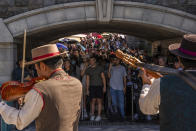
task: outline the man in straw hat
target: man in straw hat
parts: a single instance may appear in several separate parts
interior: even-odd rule
[[[149,78],[143,72],[142,79],[144,84],[143,89],[141,93],[139,102],[141,111],[146,114],[155,114],[160,113],[160,127],[161,131],[192,131],[196,130],[196,91],[184,81],[180,78],[174,75],[169,75],[155,80],[152,84]],[[196,76],[196,34],[189,34],[184,36],[181,43],[175,44],[170,45],[169,48],[170,52],[178,56],[179,57],[187,72],[191,73],[194,76]]]
[[[33,89],[30,90],[26,95],[24,101],[25,103],[22,109],[18,110],[14,108],[7,105],[3,102],[0,103],[0,113],[2,117],[6,123],[16,125],[17,129],[21,130],[31,123],[34,119],[36,123],[36,131],[78,131],[78,124],[80,113],[80,105],[82,94],[82,86],[79,80],[72,77],[67,74],[62,70],[62,66],[63,62],[61,56],[66,53],[60,53],[56,45],[57,44],[49,44],[33,49],[32,54],[33,61],[25,63],[27,64],[25,65],[34,64],[38,74],[40,76],[47,78],[47,80],[38,83],[34,85]]]

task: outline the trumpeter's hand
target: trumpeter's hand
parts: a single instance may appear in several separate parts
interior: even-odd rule
[[[152,83],[151,84],[151,79],[152,77],[147,76],[145,69],[141,69],[140,74],[139,72],[139,77],[141,77],[143,82],[143,84],[147,84],[151,85]]]

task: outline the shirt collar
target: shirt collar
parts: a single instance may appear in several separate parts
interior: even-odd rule
[[[62,68],[58,68],[54,70],[49,76],[49,78],[53,76],[56,72],[64,70]]]

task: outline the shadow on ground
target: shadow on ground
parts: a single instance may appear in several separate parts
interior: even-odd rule
[[[102,124],[94,122],[88,122],[88,124],[86,123],[80,123],[79,127],[79,131],[158,131],[160,130],[160,126],[158,124],[146,123],[122,123],[120,124],[114,123],[109,125],[105,123],[106,124]],[[35,131],[35,127],[32,127],[28,128],[22,131]],[[12,130],[15,131],[17,130]]]
[[[143,124],[135,124],[131,125],[127,125],[123,126],[124,125],[116,126],[96,126],[98,127],[94,126],[81,126],[79,127],[79,131],[159,131],[160,129],[159,125],[155,125]]]

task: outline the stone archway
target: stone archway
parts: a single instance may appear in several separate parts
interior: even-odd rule
[[[96,1],[90,1],[78,2],[56,5],[35,10],[24,13],[4,20],[5,25],[6,25],[14,38],[19,38],[22,36],[24,29],[27,29],[29,35],[36,36],[41,35],[44,31],[44,34],[54,32],[54,34],[60,33],[71,34],[82,32],[86,32],[95,30],[98,31],[108,31],[121,32],[126,34],[130,34],[151,40],[165,39],[174,37],[179,36],[185,33],[196,33],[196,16],[181,11],[170,9],[170,8],[147,4],[141,3],[123,1],[103,0],[98,0]]]
[[[10,45],[6,43],[13,43],[14,40],[22,38],[24,29],[27,29],[27,33],[31,40],[45,42],[53,40],[62,36],[85,32],[99,31],[101,32],[103,31],[116,32],[133,35],[139,37],[149,40],[153,41],[178,37],[186,33],[196,33],[196,16],[185,12],[155,5],[133,2],[124,1],[104,0],[98,0],[94,1],[87,1],[68,3],[50,6],[26,12],[0,21],[0,32],[4,34],[0,38],[0,42],[4,50],[5,45]],[[12,52],[8,58],[10,63],[0,65],[1,70],[10,65],[13,65],[9,67],[12,68],[14,63],[10,61],[12,61],[14,54],[10,49],[14,50],[14,46],[7,47],[7,49]],[[4,80],[7,80],[11,74],[10,71],[5,71],[1,73],[3,73]],[[3,61],[6,56],[2,53],[3,58],[0,61]]]

